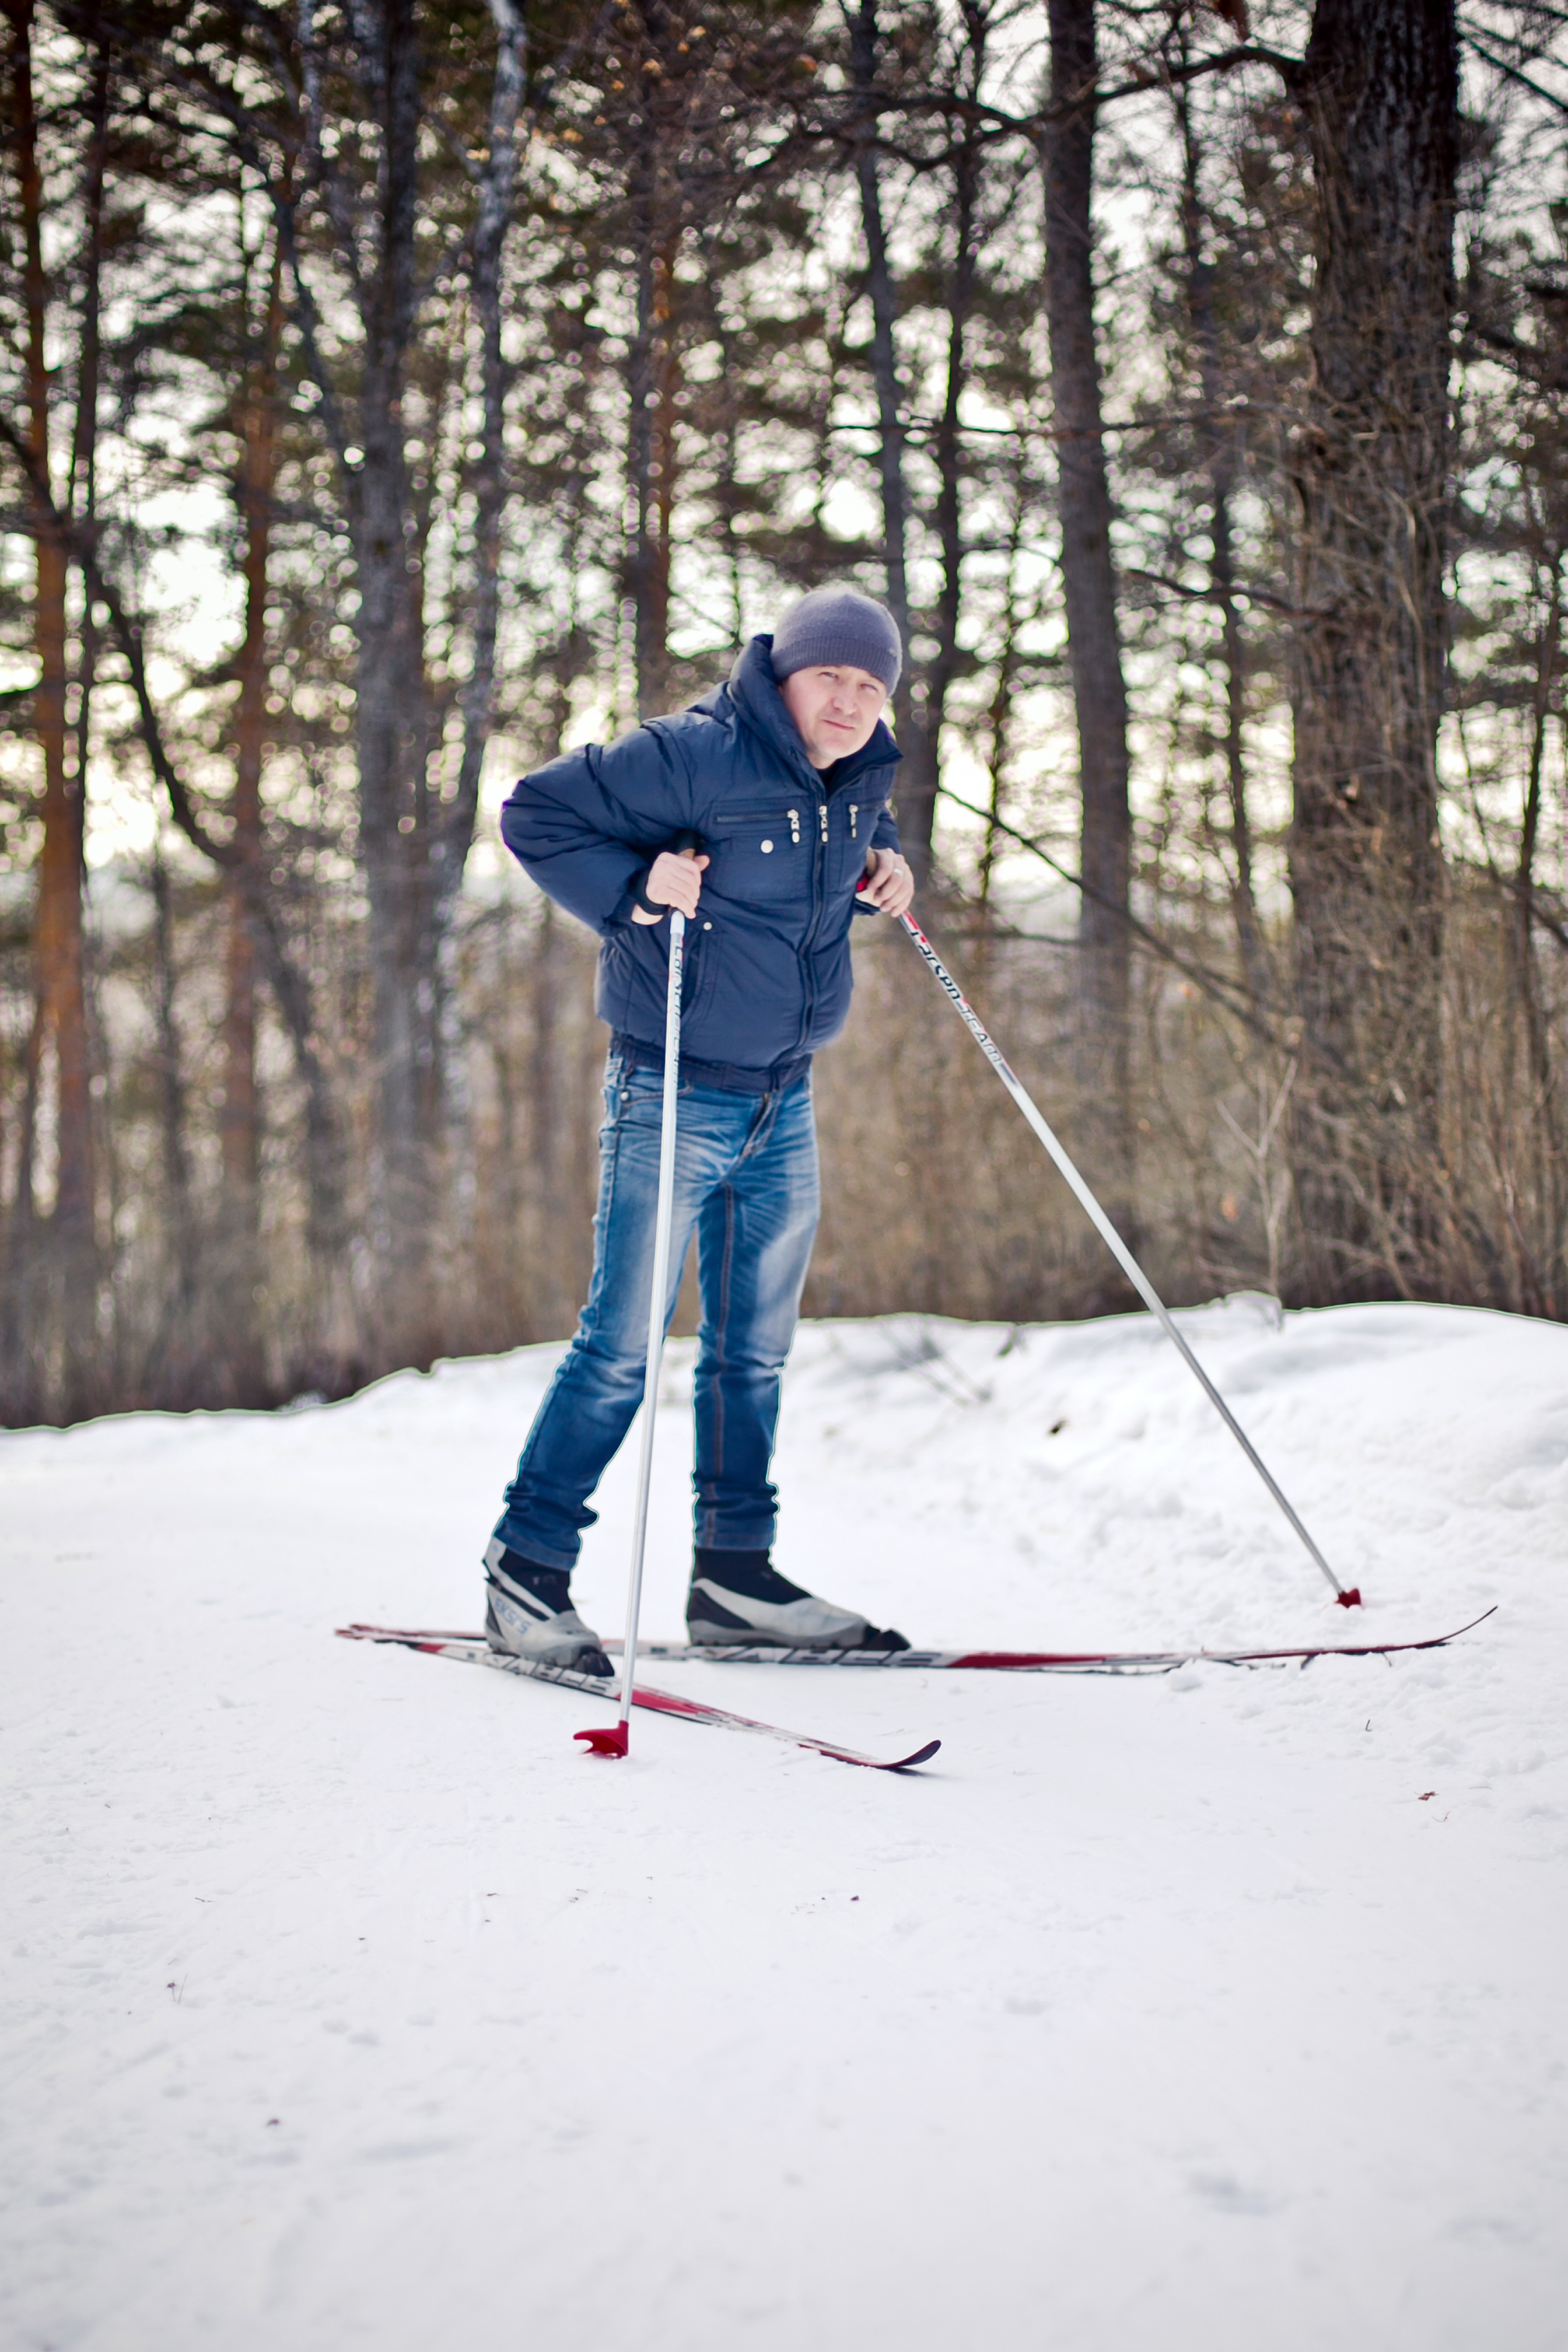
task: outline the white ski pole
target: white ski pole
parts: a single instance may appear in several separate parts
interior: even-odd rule
[[[637,1489],[623,1653],[619,1715],[614,1727],[574,1733],[591,1754],[625,1758],[628,1749],[660,1367],[665,1337],[666,1306],[673,1218],[679,1044],[685,917],[678,908],[671,910],[659,1167]],[[696,855],[696,836],[681,835],[676,845],[683,856]]]
[[[1361,1605],[1360,1587],[1343,1587],[1295,1510],[1199,1361],[1152,1286],[1080,1173],[918,925],[907,912],[900,922],[1134,1288],[1157,1318],[1320,1570],[1334,1591],[1338,1604],[1346,1608]]]

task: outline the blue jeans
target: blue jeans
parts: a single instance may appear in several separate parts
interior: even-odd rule
[[[668,1326],[692,1232],[697,1234],[701,1315],[695,1386],[695,1543],[707,1548],[763,1549],[773,1540],[777,1494],[768,1476],[779,1409],[782,1370],[793,1336],[819,1213],[819,1178],[810,1077],[761,1096],[680,1083]],[[659,1159],[662,1074],[612,1053],[606,1069],[594,1274],[578,1328],[533,1421],[496,1532],[509,1548],[540,1564],[570,1570],[577,1561],[582,1530],[597,1517],[585,1503],[626,1433],[643,1396]]]

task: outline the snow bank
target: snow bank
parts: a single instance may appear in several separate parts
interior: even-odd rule
[[[346,1404],[274,1416],[141,1417],[0,1438],[9,1960],[5,1978],[4,2342],[54,2352],[574,2349],[604,2330],[642,2352],[825,2352],[1005,2340],[1085,2352],[1284,2352],[1354,2344],[1385,2352],[1547,2352],[1564,2310],[1563,1634],[1568,1463],[1568,1332],[1479,1312],[1386,1306],[1289,1318],[1246,1298],[1185,1317],[1187,1330],[1365,1613],[1345,1616],[1159,1333],[1144,1318],[1012,1331],[903,1318],[805,1329],[787,1381],[781,1566],[929,1644],[1183,1645],[1439,1633],[1496,1601],[1499,1614],[1449,1652],[1125,1681],[666,1666],[666,1684],[876,1748],[940,1734],[934,1767],[892,1781],[727,1735],[640,1717],[627,1765],[593,1763],[570,1740],[594,1709],[574,1696],[330,1639],[348,1617],[464,1627],[478,1621],[477,1555],[553,1349],[396,1377]],[[689,1436],[679,1411],[662,1424],[647,1626],[679,1633]],[[590,1620],[618,1631],[633,1466],[629,1447],[608,1479],[577,1589]],[[671,1349],[669,1402],[689,1393],[690,1345]]]

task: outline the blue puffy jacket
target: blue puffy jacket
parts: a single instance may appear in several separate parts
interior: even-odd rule
[[[845,1025],[852,988],[848,933],[868,846],[899,847],[888,798],[900,752],[882,722],[861,751],[822,774],[813,768],[771,672],[771,635],[755,636],[739,656],[727,685],[686,711],[651,720],[609,747],[589,746],[566,753],[521,781],[500,812],[502,836],[535,883],[601,937],[595,1009],[610,1027],[663,1054],[669,923],[634,924],[633,895],[652,858],[684,829],[697,832],[709,856],[697,919],[688,926],[682,1026],[682,1057],[762,1071],[826,1045]]]

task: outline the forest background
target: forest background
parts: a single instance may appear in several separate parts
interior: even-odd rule
[[[1568,488],[1568,12],[1548,5],[1029,0],[237,0],[71,6],[9,0],[0,267],[0,1419],[337,1395],[393,1366],[566,1333],[588,1269],[599,1071],[588,935],[550,908],[500,850],[494,808],[525,767],[705,692],[793,593],[846,577],[889,601],[907,633],[898,809],[929,929],[1160,1281],[1176,1299],[1252,1286],[1295,1304],[1396,1295],[1568,1313],[1568,744],[1560,657]],[[826,1204],[807,1309],[1072,1317],[1124,1303],[1101,1254],[900,931],[862,922],[851,1029],[817,1064]]]

